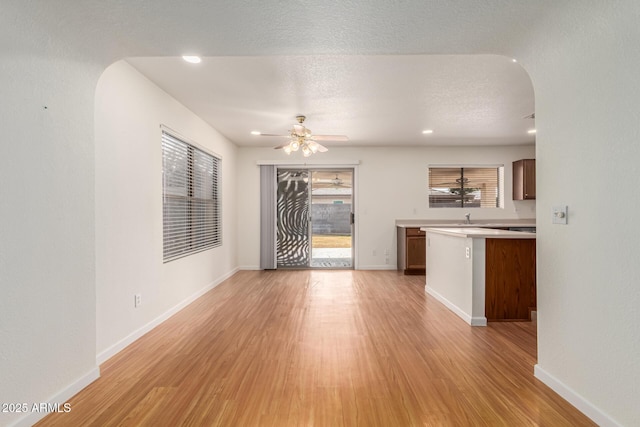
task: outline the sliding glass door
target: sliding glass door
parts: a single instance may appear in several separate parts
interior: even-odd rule
[[[309,266],[310,253],[309,238],[309,207],[310,203],[309,192],[309,170],[278,170],[277,175],[277,268],[304,268]]]
[[[312,181],[311,192],[311,255],[310,266],[317,268],[353,268],[353,262],[353,174],[353,169],[348,170],[315,170],[311,172]]]
[[[278,169],[277,177],[277,268],[353,268],[353,169]]]

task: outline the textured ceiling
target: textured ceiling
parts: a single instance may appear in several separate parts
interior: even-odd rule
[[[531,144],[535,138],[526,131],[534,126],[533,120],[522,118],[534,111],[533,89],[527,73],[509,58],[493,55],[372,55],[328,56],[207,57],[198,65],[187,63],[180,58],[131,58],[128,62],[238,145],[268,146],[279,145],[282,139],[250,135],[251,130],[274,134],[287,134],[297,113],[307,115],[305,125],[317,134],[345,134],[351,139],[348,143],[326,142],[326,146],[339,145],[474,145]],[[432,129],[434,134],[422,135],[423,129]]]
[[[51,54],[93,58],[98,68],[124,58],[239,145],[272,145],[276,143],[248,135],[250,130],[281,134],[290,128],[296,114],[307,114],[307,125],[316,133],[348,134],[353,145],[475,144],[525,144],[534,142],[534,137],[525,133],[532,125],[521,118],[534,111],[533,88],[522,66],[508,62],[523,49],[540,21],[551,19],[571,2],[506,0],[384,0],[325,2],[302,0],[255,1],[151,0],[57,0],[4,0],[0,31],[3,45]],[[186,52],[206,57],[199,68],[181,62],[178,57]],[[14,38],[14,27],[29,28],[33,40]],[[425,138],[420,131],[432,127],[435,134]]]

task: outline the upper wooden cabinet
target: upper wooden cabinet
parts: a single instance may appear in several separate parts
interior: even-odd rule
[[[513,162],[513,200],[536,200],[536,174],[535,159],[524,159]]]

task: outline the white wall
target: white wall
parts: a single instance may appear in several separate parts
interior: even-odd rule
[[[425,290],[442,302],[466,322],[470,324],[484,316],[484,309],[479,313],[474,313],[474,260],[465,257],[465,248],[471,248],[474,258],[476,248],[472,245],[476,239],[427,232],[426,281]]]
[[[119,61],[106,69],[97,86],[95,105],[96,191],[96,271],[97,353],[99,361],[105,360],[177,308],[230,275],[236,267],[235,171],[236,147],[211,127],[143,76],[125,61]],[[222,157],[222,246],[164,264],[162,260],[162,158],[160,123]],[[134,294],[142,294],[142,306],[134,308]]]
[[[519,56],[520,62],[530,73],[536,92],[537,157],[538,315],[539,338],[537,374],[602,424],[640,425],[640,406],[638,402],[640,375],[640,266],[637,242],[640,235],[640,198],[636,195],[640,176],[640,80],[637,72],[640,68],[640,25],[640,2],[630,0],[610,2],[571,2],[549,20],[539,24]],[[569,205],[568,226],[551,225],[552,205]]]
[[[328,152],[314,155],[306,161],[330,164],[348,160],[360,161],[356,174],[356,261],[358,269],[396,269],[396,235],[395,220],[400,219],[463,219],[467,210],[451,208],[428,209],[427,172],[428,164],[505,164],[505,209],[471,209],[472,219],[511,219],[535,217],[535,201],[512,201],[511,196],[511,165],[514,160],[534,157],[534,146],[510,146],[505,147],[435,147],[413,148],[405,147],[393,149],[368,147],[352,148],[330,147]],[[256,268],[259,264],[259,169],[257,162],[263,160],[289,162],[304,161],[299,152],[287,156],[280,150],[241,147],[239,151],[238,172],[238,207],[240,227],[238,231],[238,264],[245,268]],[[389,251],[389,264],[385,263],[385,248]]]
[[[94,253],[93,94],[102,67],[88,60],[79,60],[61,47],[53,56],[47,51],[53,47],[46,35],[34,29],[16,41],[2,33],[29,24],[16,17],[5,20],[0,16],[0,84],[2,88],[0,106],[0,127],[3,131],[0,146],[0,301],[0,403],[28,403],[45,402],[52,398],[64,400],[98,376],[95,360],[95,318]],[[12,423],[26,414],[0,412],[0,426]]]

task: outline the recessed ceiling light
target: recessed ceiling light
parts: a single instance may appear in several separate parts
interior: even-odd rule
[[[529,135],[530,134],[534,134],[536,133],[536,129],[530,129],[532,130],[528,130]]]
[[[185,55],[186,56],[182,56],[182,57],[185,61],[190,63],[197,64],[201,62],[201,58],[199,56],[195,56]]]
[[[251,134],[254,135],[261,135],[261,132],[259,131],[251,131]]]
[[[513,63],[517,63],[517,59],[513,58],[512,61]]]
[[[426,129],[428,130],[423,130],[422,133],[425,134],[432,134],[434,131],[430,129]]]

